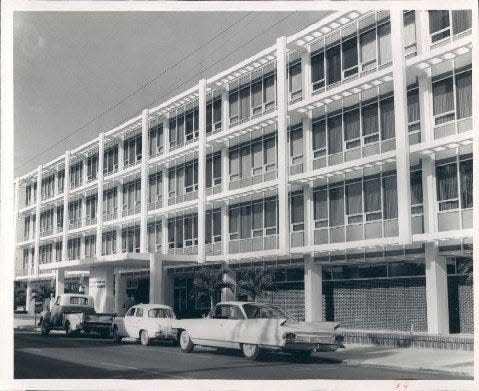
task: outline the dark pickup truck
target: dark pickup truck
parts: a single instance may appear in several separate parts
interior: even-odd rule
[[[42,335],[48,335],[51,330],[65,330],[67,336],[72,336],[78,334],[82,331],[89,332],[97,332],[103,337],[109,336],[114,316],[114,314],[96,313],[93,304],[93,297],[81,294],[64,294],[57,297],[52,305],[51,310],[41,311],[39,323]]]

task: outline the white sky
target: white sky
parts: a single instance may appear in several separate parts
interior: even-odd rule
[[[265,30],[287,16],[290,12],[233,12],[14,12],[14,102],[15,176],[21,175],[73,148],[93,138],[101,131],[109,130],[164,95],[159,103],[191,87],[200,77],[178,88],[179,85],[204,69],[204,77],[210,77],[273,44],[278,36],[292,34],[325,16],[326,12],[300,11],[292,14],[276,26],[261,34]],[[246,17],[196,53],[111,111],[53,148],[54,144],[124,98],[157,75],[242,18]],[[208,67],[230,52],[234,52],[213,67]],[[234,51],[252,39],[251,43],[236,51]]]

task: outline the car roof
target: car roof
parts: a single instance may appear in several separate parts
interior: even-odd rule
[[[270,303],[255,302],[241,301],[223,301],[216,304],[231,305],[237,305],[241,306],[245,304],[252,304],[260,306],[265,306],[274,305]]]
[[[145,304],[142,303],[131,306],[137,308],[152,309],[157,308],[168,309],[172,309],[170,306],[162,304]]]

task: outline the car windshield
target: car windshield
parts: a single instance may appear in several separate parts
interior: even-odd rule
[[[274,319],[283,318],[293,320],[292,316],[280,307],[269,305],[248,304],[244,304],[243,307],[248,319],[263,318],[270,318]]]
[[[153,308],[155,309],[150,309],[148,312],[148,316],[151,318],[174,318],[174,314],[172,310],[168,309],[158,308]]]
[[[70,297],[70,304],[77,305],[88,305],[88,299],[84,297]]]

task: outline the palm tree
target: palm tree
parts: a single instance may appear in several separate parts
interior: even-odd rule
[[[268,291],[273,291],[275,288],[273,283],[274,279],[274,276],[271,270],[264,267],[253,267],[241,271],[238,280],[238,285],[241,291],[242,291],[252,298],[253,301],[256,301],[256,298],[261,294]]]
[[[220,268],[203,266],[194,273],[193,282],[193,295],[198,297],[204,294],[210,298],[210,306],[212,310],[216,299],[223,289],[227,288],[234,292],[235,284],[224,280],[224,275],[230,270],[222,265]]]

